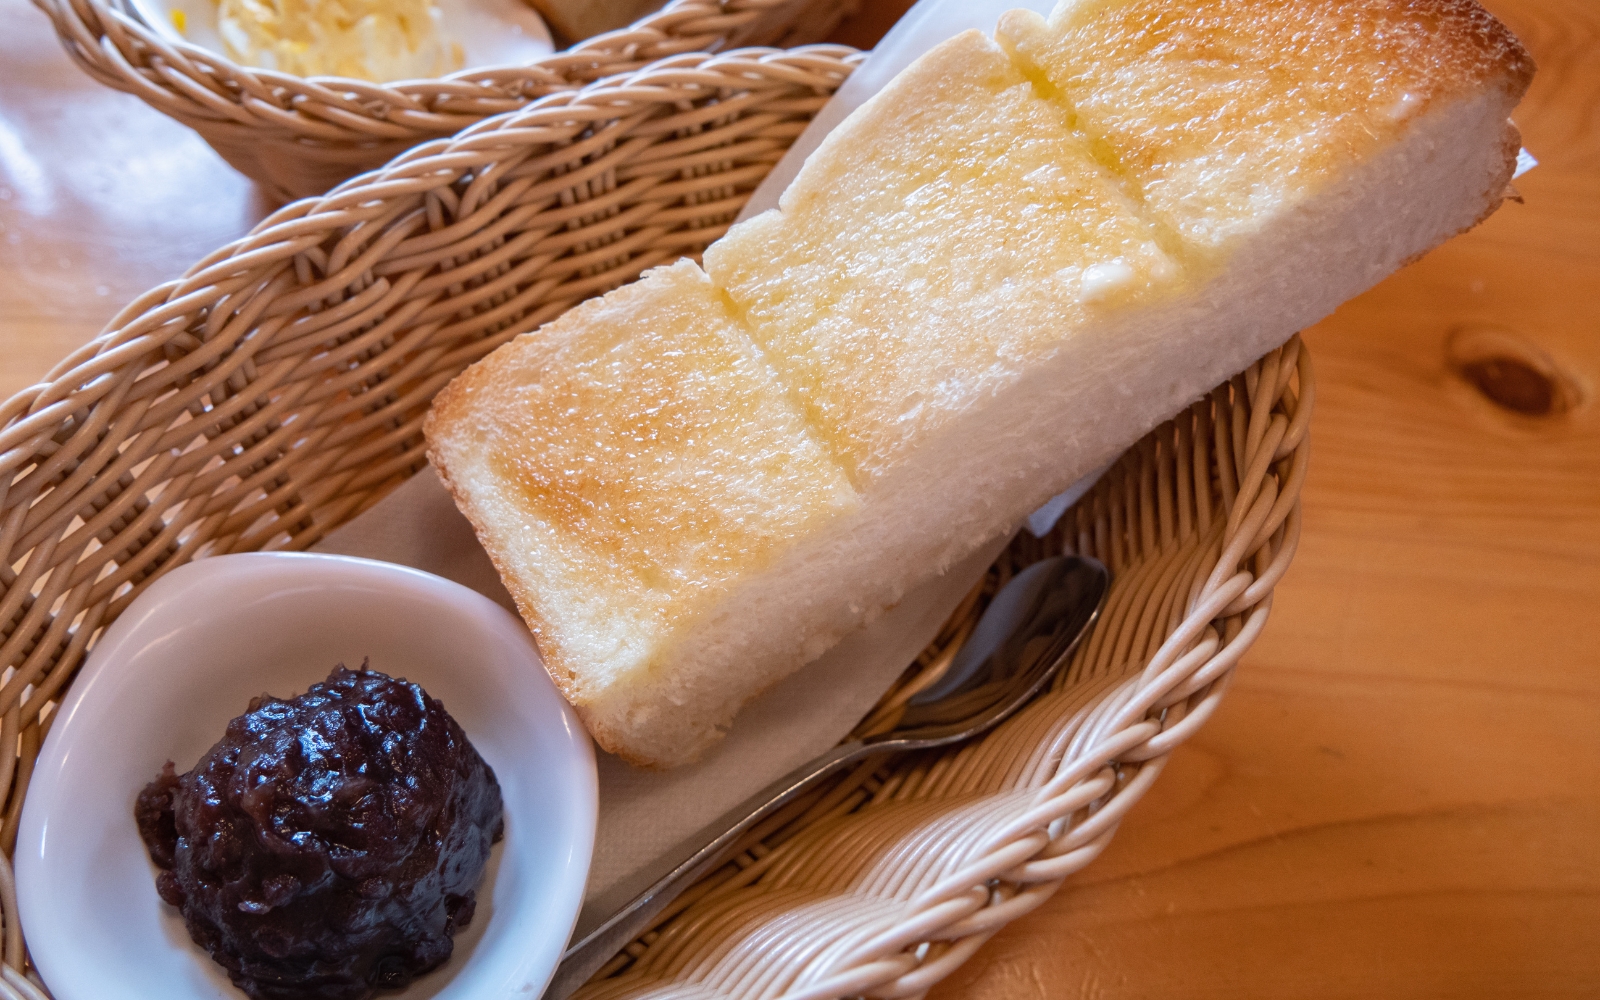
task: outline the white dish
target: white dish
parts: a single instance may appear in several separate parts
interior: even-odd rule
[[[528,64],[556,50],[551,35],[542,18],[524,0],[434,0],[441,13],[441,38],[461,45],[464,57],[462,69]],[[196,45],[220,55],[228,55],[217,27],[217,0],[126,0],[138,17],[166,39]],[[174,11],[181,12],[185,30],[179,32],[173,18]]]
[[[528,631],[515,616],[468,588],[403,566],[338,556],[260,553],[209,558],[178,569],[149,587],[103,635],[66,699],[43,747],[23,811],[15,859],[20,913],[33,958],[57,1000],[243,998],[222,969],[189,939],[180,915],[155,894],[155,870],[135,829],[131,810],[138,792],[169,758],[185,771],[222,735],[226,723],[263,691],[284,697],[300,693],[342,661],[353,668],[369,657],[372,668],[417,682],[444,704],[497,774],[505,804],[505,837],[492,853],[472,923],[458,936],[451,961],[392,997],[408,1000],[540,995],[560,956],[582,901],[597,812],[595,763],[589,736],[549,680]]]

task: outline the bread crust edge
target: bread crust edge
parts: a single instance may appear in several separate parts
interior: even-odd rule
[[[437,394],[423,423],[427,458],[458,509],[467,519],[534,638],[547,672],[564,698],[577,709],[582,710],[582,691],[576,681],[576,675],[554,638],[552,631],[518,577],[510,569],[479,515],[469,491],[452,478],[441,440],[446,435],[442,428],[464,420],[470,405],[466,398],[470,391],[488,377],[481,360],[461,374]]]

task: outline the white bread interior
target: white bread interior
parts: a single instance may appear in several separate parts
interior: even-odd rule
[[[1355,40],[1287,54],[1277,41],[1286,22],[1327,29],[1332,8],[1306,0],[1210,0],[1180,9],[1178,28],[1226,40],[1255,88],[1278,86],[1276,118],[1257,115],[1262,96],[1230,104],[1238,79],[1196,73],[1116,29],[1175,10],[1155,0],[1067,0],[1050,20],[1008,14],[996,43],[973,31],[935,48],[855,113],[818,148],[776,210],[737,226],[705,255],[710,279],[687,261],[656,272],[504,347],[449,386],[428,420],[429,451],[534,630],[553,675],[602,746],[637,763],[664,767],[691,760],[717,739],[742,704],[896,601],[905,591],[1021,521],[1035,507],[1306,325],[1498,206],[1514,165],[1518,137],[1506,117],[1526,87],[1532,66],[1507,32],[1466,0],[1431,0],[1442,14],[1399,48]],[[674,386],[688,386],[694,435],[652,439],[653,450],[617,446],[614,435],[640,431],[634,415],[673,406]],[[530,403],[529,386],[562,380],[622,346],[632,361],[606,378],[585,376],[559,420]],[[1284,84],[1334,57],[1381,62],[1360,94]],[[1135,82],[1166,75],[1190,90],[1160,130],[1140,129]],[[524,470],[599,461],[589,480],[507,474],[507,455]],[[1243,128],[1261,155],[1204,160]],[[1402,16],[1380,0],[1351,0],[1369,22]],[[636,372],[664,364],[674,375],[645,392]],[[618,556],[630,543],[660,551],[648,558]]]

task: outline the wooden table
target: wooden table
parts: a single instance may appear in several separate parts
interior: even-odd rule
[[[1591,0],[1492,0],[1540,61],[1540,75],[1517,117],[1542,166],[1518,183],[1526,198],[1346,306],[1308,333],[1320,380],[1301,554],[1276,599],[1272,624],[1241,670],[1227,703],[1127,820],[1111,849],[1040,911],[1003,932],[933,995],[939,1000],[1092,997],[1600,997],[1600,415],[1600,61],[1600,8]],[[43,18],[22,0],[0,0],[0,398],[37,379],[138,294],[248,228],[268,207],[193,134],[131,98],[96,85],[66,60]],[[881,0],[841,32],[841,40],[869,45],[906,3]]]

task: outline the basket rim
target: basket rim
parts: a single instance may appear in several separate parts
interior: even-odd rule
[[[146,23],[136,11],[115,0],[33,0],[51,18],[69,55],[100,82],[150,98],[154,88],[168,98],[189,98],[189,111],[221,123],[238,122],[247,105],[269,104],[273,125],[290,128],[328,120],[312,110],[323,105],[338,112],[340,128],[370,131],[378,139],[404,118],[433,132],[454,131],[505,109],[452,111],[429,106],[441,102],[526,100],[530,90],[578,86],[643,65],[640,52],[716,52],[724,50],[735,31],[793,0],[674,0],[630,25],[583,40],[527,63],[472,67],[433,78],[382,83],[334,75],[301,76],[237,63],[224,54],[192,43],[170,40]],[[116,51],[122,79],[110,78],[100,60],[107,58],[106,46]],[[201,84],[200,91],[174,83],[175,73]],[[306,138],[319,138],[312,129]]]
[[[244,234],[201,258],[181,275],[140,294],[108,321],[101,332],[58,362],[38,381],[0,402],[0,459],[36,432],[43,412],[94,380],[92,375],[74,373],[170,318],[167,313],[196,306],[187,297],[242,273],[241,258],[251,268],[300,252],[306,234],[351,226],[383,216],[393,198],[448,186],[469,172],[492,170],[502,152],[526,144],[529,130],[543,130],[553,139],[596,122],[617,119],[620,107],[658,105],[691,91],[729,94],[786,88],[823,74],[840,82],[869,55],[848,45],[825,43],[786,49],[750,46],[718,54],[696,52],[665,57],[636,70],[593,81],[580,88],[548,94],[519,109],[492,116],[452,136],[418,144],[375,170],[353,176],[324,194],[305,197],[278,208]]]

